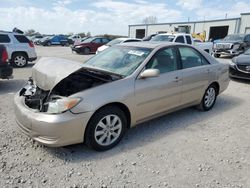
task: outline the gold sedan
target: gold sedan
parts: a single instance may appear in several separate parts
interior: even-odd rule
[[[173,111],[190,106],[195,106],[204,111],[210,110],[215,104],[217,96],[227,88],[229,83],[228,66],[219,62],[205,52],[191,46],[172,43],[139,42],[118,45],[110,48],[95,56],[83,64],[67,60],[55,58],[43,58],[33,67],[32,76],[27,83],[15,96],[15,111],[17,124],[21,131],[40,143],[50,146],[61,146],[85,142],[90,147],[96,150],[106,150],[115,146],[122,138],[127,129],[137,124]]]

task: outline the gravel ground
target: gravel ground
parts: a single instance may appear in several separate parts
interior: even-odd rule
[[[213,110],[208,112],[201,112],[191,108],[185,109],[142,124],[128,131],[121,143],[113,149],[106,152],[96,152],[88,149],[82,144],[58,148],[48,148],[38,144],[19,132],[14,119],[13,98],[15,92],[20,89],[26,79],[30,76],[32,64],[26,68],[14,69],[14,80],[0,80],[0,176],[0,187],[170,187],[174,188],[197,187],[221,187],[225,188],[236,187],[250,187],[250,91],[250,83],[239,81],[231,81],[228,89],[219,96]],[[90,57],[72,54],[68,47],[37,47],[38,56],[54,56],[63,57],[83,62]],[[229,58],[220,59],[220,61],[229,62]]]

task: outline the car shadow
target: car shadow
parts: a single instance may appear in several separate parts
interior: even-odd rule
[[[0,95],[3,95],[8,93],[11,94],[15,93],[25,84],[26,80],[0,80]]]
[[[198,111],[194,108],[188,108],[168,114],[150,121],[141,124],[135,127],[128,130],[122,141],[118,145],[112,149],[104,152],[99,152],[92,150],[88,148],[83,144],[79,144],[63,147],[56,148],[42,147],[49,155],[55,156],[63,160],[74,163],[74,162],[83,161],[95,160],[112,157],[117,154],[125,153],[139,147],[144,147],[144,146],[169,135],[174,134],[177,130],[182,130],[192,125],[217,116],[220,116],[220,112],[224,112],[236,107],[244,102],[237,97],[222,94],[222,96],[219,96],[216,104],[212,110],[207,112]],[[201,123],[200,126],[207,126]]]

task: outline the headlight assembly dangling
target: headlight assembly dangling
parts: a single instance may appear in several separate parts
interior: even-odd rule
[[[60,99],[54,100],[48,103],[48,106],[47,113],[51,114],[55,114],[62,113],[68,110],[69,110],[74,107],[78,104],[80,103],[81,99],[82,98],[62,98]]]

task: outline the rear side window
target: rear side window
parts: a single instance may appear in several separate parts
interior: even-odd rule
[[[186,38],[187,44],[192,44],[191,37],[187,35]]]
[[[0,43],[9,43],[10,41],[10,40],[9,36],[4,34],[0,34]]]
[[[108,39],[104,38],[102,39],[102,43],[108,43],[110,41]]]
[[[207,60],[199,53],[195,50],[191,48],[187,47],[179,47],[180,57],[181,55],[182,67],[184,69],[194,67],[205,65],[207,65],[209,64]]]
[[[185,43],[184,38],[183,36],[178,36],[175,41],[176,42],[181,43]]]
[[[28,38],[23,35],[14,35],[15,39],[16,38],[18,42],[23,43],[29,43],[30,42]]]

